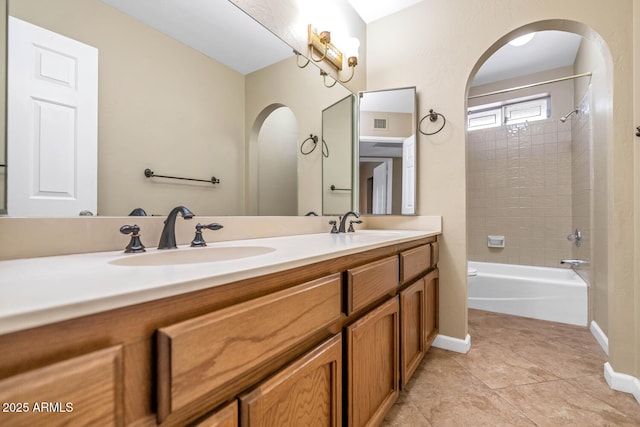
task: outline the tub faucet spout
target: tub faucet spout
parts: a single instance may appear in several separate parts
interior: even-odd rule
[[[184,219],[191,219],[194,215],[190,210],[183,206],[179,206],[172,209],[164,223],[165,224],[162,232],[158,246],[158,249],[170,249],[177,248],[175,234],[175,224],[178,213],[180,213]]]
[[[573,267],[577,267],[583,265],[588,265],[589,263],[589,261],[577,259],[563,259],[562,261],[561,259],[561,264],[567,264],[572,266]]]

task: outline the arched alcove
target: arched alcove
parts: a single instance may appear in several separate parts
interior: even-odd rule
[[[283,104],[272,104],[261,111],[251,127],[250,143],[248,155],[249,166],[248,187],[248,208],[250,214],[259,215],[297,215],[298,206],[297,195],[297,152],[298,126],[296,118],[292,110]]]
[[[609,263],[607,246],[610,209],[609,201],[612,188],[611,169],[608,154],[613,144],[613,61],[608,47],[600,35],[588,26],[576,21],[553,19],[526,24],[504,35],[487,48],[475,64],[469,76],[466,89],[465,116],[469,105],[468,97],[473,91],[471,86],[476,73],[490,57],[509,41],[528,33],[552,30],[572,33],[582,36],[583,40],[573,65],[573,76],[590,72],[590,77],[573,79],[574,104],[566,107],[562,114],[574,109],[584,101],[589,118],[591,151],[587,153],[590,171],[578,190],[562,191],[546,195],[548,201],[551,197],[562,201],[562,197],[571,198],[571,224],[566,231],[554,230],[561,245],[573,228],[577,214],[586,214],[579,218],[587,229],[588,245],[581,249],[571,248],[571,241],[565,243],[572,252],[562,252],[570,258],[584,258],[592,263],[590,267],[579,272],[589,283],[589,321],[596,321],[605,333],[609,333],[609,293],[610,287],[608,273]],[[553,228],[543,221],[548,212],[531,201],[532,190],[522,185],[514,193],[521,199],[529,198],[528,204],[507,206],[518,210],[518,216],[525,217],[521,213],[533,205],[536,210],[529,217],[536,217],[537,221],[531,224],[518,224],[519,218],[512,219],[516,226],[527,232],[513,239],[525,246],[531,243],[527,240],[548,238],[544,229]],[[479,221],[469,220],[469,215],[479,204],[469,195],[475,191],[482,197],[486,196],[485,189],[470,185],[468,179],[467,197],[468,213],[468,237]],[[583,155],[575,149],[576,145],[572,139],[568,167],[572,167],[569,177],[571,187],[575,184],[578,173],[575,159]],[[556,111],[549,117],[548,129],[558,125],[558,132],[563,132],[563,121],[559,121],[560,113]],[[577,192],[590,191],[589,205],[579,204]],[[470,177],[469,167],[471,163],[469,155],[470,133],[466,133],[467,154],[467,177]],[[528,164],[533,163],[537,166],[545,164],[531,159],[517,158]],[[503,228],[506,218],[500,218],[492,221]],[[546,178],[543,173],[541,186],[545,192]],[[507,178],[526,179],[526,175],[515,175]],[[469,252],[473,252],[473,239],[469,238]],[[504,234],[487,229],[485,234]],[[520,258],[532,258],[523,251]],[[516,89],[511,97],[519,98]],[[532,135],[526,135],[525,140],[531,141]],[[545,250],[554,255],[553,248]],[[477,176],[472,182],[478,183]],[[580,210],[588,210],[588,215]],[[495,201],[487,200],[490,205]]]

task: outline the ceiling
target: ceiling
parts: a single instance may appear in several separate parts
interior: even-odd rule
[[[135,0],[101,0],[140,21],[194,48],[243,74],[247,74],[292,56],[292,49],[261,25],[228,0]],[[559,31],[545,31],[536,33],[532,41],[521,47],[506,45],[500,49],[485,62],[476,75],[472,85],[476,86],[541,71],[572,65],[581,41],[581,36]],[[347,0],[367,24],[425,0]],[[229,43],[211,42],[216,40],[233,41]]]
[[[523,46],[517,47],[507,44],[492,55],[482,66],[477,73],[471,86],[476,86],[495,82],[538,72],[573,65],[582,37],[576,34],[559,31],[541,31],[531,41]],[[366,23],[368,23],[392,14],[425,0],[347,0]]]
[[[472,86],[482,85],[547,70],[573,65],[582,39],[581,35],[560,31],[543,31],[535,33],[534,39],[522,46],[513,46],[506,44],[492,55],[481,67],[475,75]]]
[[[165,34],[195,49],[244,75],[273,64],[293,55],[293,49],[228,0],[101,0],[106,3]]]

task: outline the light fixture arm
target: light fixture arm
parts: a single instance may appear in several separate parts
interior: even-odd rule
[[[296,65],[300,68],[304,68],[310,63],[310,59],[308,57],[306,62],[302,66],[299,61],[299,60],[302,55],[296,50],[294,48],[293,52],[296,56]]]

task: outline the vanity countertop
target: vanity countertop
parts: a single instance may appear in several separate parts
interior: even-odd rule
[[[180,247],[176,250],[159,250],[152,248],[141,254],[126,254],[122,251],[117,251],[0,261],[0,334],[12,332],[90,314],[194,291],[302,266],[380,247],[438,235],[440,231],[384,230],[359,230],[355,233],[331,234],[327,233],[240,240],[212,243],[205,248]],[[180,251],[181,263],[190,258],[186,254],[192,251],[198,262],[208,248],[226,248],[232,253],[246,247],[267,249],[255,251],[256,255],[231,260],[178,264],[144,265],[128,266],[121,263],[131,263],[134,257],[172,256],[167,252]],[[224,249],[220,249],[219,254],[225,254]]]

